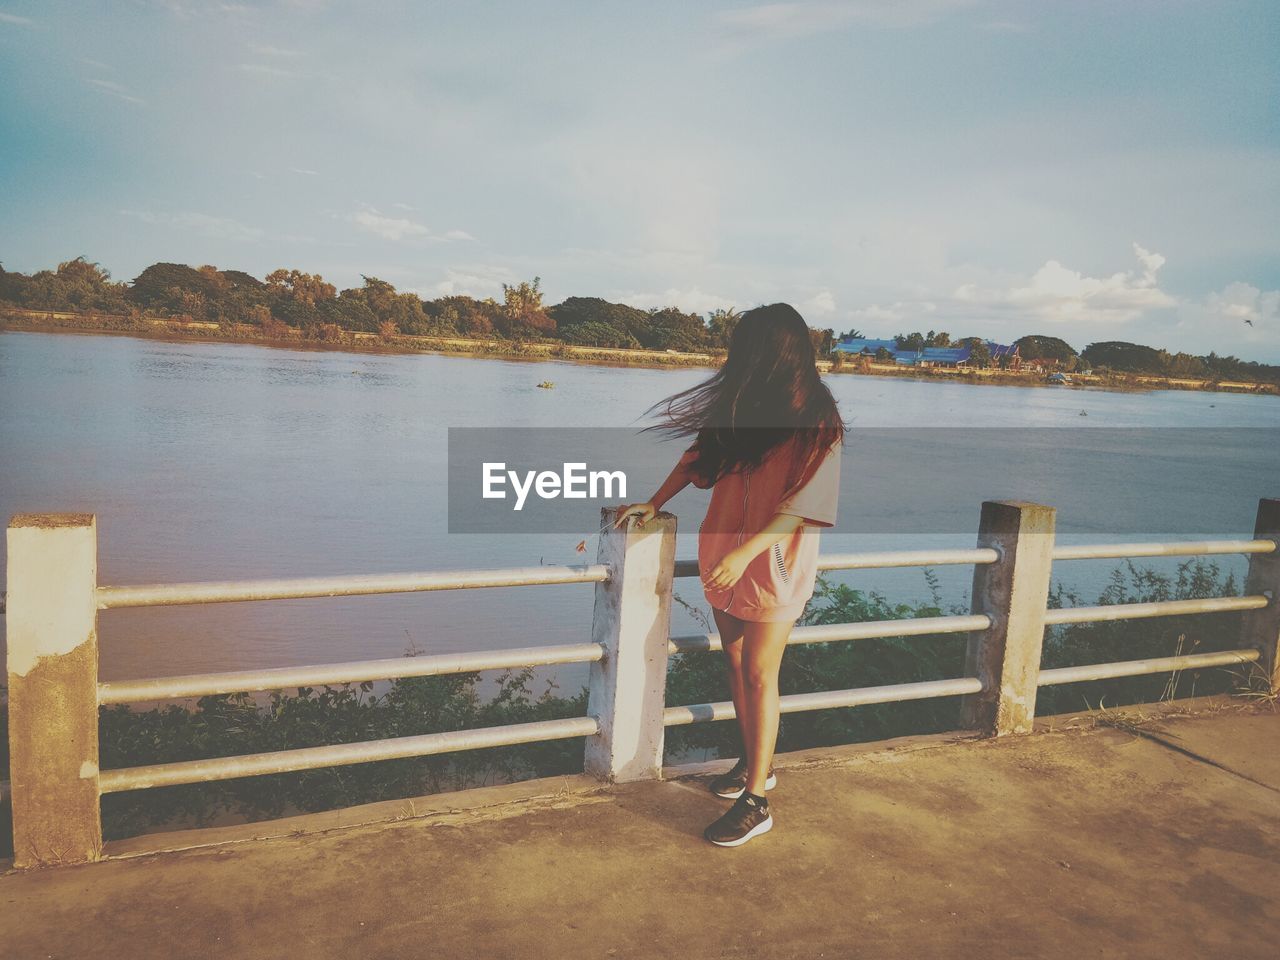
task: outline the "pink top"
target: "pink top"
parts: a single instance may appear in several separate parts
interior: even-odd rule
[[[842,444],[838,439],[797,484],[794,479],[795,467],[788,447],[773,451],[757,469],[725,475],[715,483],[706,518],[699,528],[699,569],[703,577],[730,551],[763,529],[779,512],[804,518],[805,523],[773,547],[752,559],[740,580],[730,589],[703,588],[710,605],[743,620],[773,622],[799,618],[813,592],[817,570],[819,528],[832,526],[836,521]],[[694,456],[690,449],[682,460],[687,463]]]

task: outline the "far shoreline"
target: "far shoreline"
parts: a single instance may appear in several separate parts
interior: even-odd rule
[[[423,354],[457,357],[538,362],[554,361],[605,367],[664,369],[697,368],[715,369],[722,359],[714,354],[583,346],[564,343],[399,335],[387,338],[371,333],[344,331],[337,340],[314,340],[300,335],[283,338],[264,337],[256,327],[155,318],[123,318],[0,309],[0,332],[117,336],[164,342],[227,343],[306,351],[349,353],[353,355],[400,355]],[[1060,390],[1100,390],[1123,393],[1164,390],[1280,396],[1280,384],[1227,381],[1203,381],[1124,373],[1079,377],[1072,384],[1049,384],[1045,374],[994,370],[906,369],[873,363],[860,369],[853,360],[834,370],[831,360],[818,360],[818,367],[824,374],[891,378],[927,382],[987,386],[1039,387]]]

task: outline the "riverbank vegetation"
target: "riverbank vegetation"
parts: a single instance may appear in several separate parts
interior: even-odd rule
[[[276,691],[266,698],[219,696],[149,709],[112,706],[101,710],[101,765],[107,769],[581,716],[586,713],[586,689],[563,694],[551,683],[536,691],[531,669],[498,675],[492,696],[481,697],[480,673],[396,680],[380,690],[369,684]],[[575,739],[108,795],[102,799],[105,836],[122,838],[159,827],[262,819],[517,780],[582,772],[583,740]],[[779,676],[782,694],[942,679],[964,675],[964,636],[941,635],[799,645],[789,648]],[[1046,632],[1044,668],[1234,648],[1239,641],[1239,613],[1057,626]],[[780,752],[956,729],[959,709],[957,697],[783,715],[777,744]],[[1039,715],[1216,693],[1247,687],[1247,672],[1218,669],[1045,687],[1039,691]],[[1115,570],[1097,603],[1115,604],[1238,594],[1240,584],[1215,563],[1194,558],[1167,575],[1129,563]],[[816,624],[937,616],[968,611],[943,602],[931,573],[925,572],[933,598],[922,605],[894,604],[881,595],[822,580],[802,622]],[[673,705],[730,699],[720,653],[694,652],[671,658],[666,700]],[[719,722],[669,728],[666,737],[667,762],[739,755],[735,723]],[[1051,594],[1050,607],[1078,605],[1082,600],[1059,586]],[[0,729],[3,769],[7,770],[7,730]]]
[[[116,282],[104,268],[81,257],[29,275],[0,269],[0,319],[18,327],[86,330],[296,344],[353,349],[433,350],[484,355],[546,357],[610,363],[631,362],[667,364],[716,363],[726,348],[739,314],[733,309],[715,310],[705,316],[671,307],[643,309],[594,297],[569,297],[559,304],[545,305],[540,279],[503,286],[501,299],[453,295],[424,299],[373,276],[362,277],[362,286],[341,290],[319,275],[281,267],[261,279],[235,269],[167,263],[151,264],[130,283]],[[1032,334],[1016,340],[1022,362],[1035,371],[996,370],[980,337],[953,337],[945,330],[896,334],[898,345],[921,347],[978,344],[972,365],[986,374],[982,382],[1024,383],[1037,381],[1045,370],[1092,370],[1101,386],[1141,386],[1147,377],[1169,380],[1166,385],[1215,389],[1219,383],[1280,385],[1280,367],[1211,354],[1198,356],[1118,341],[1092,343],[1079,352],[1060,338]],[[832,328],[811,330],[818,358],[831,359],[837,371],[880,373],[832,351],[838,333]],[[862,336],[852,329],[838,336]]]

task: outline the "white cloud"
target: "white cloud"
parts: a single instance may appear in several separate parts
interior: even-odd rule
[[[1030,28],[1024,23],[1006,20],[998,20],[985,23],[981,25],[981,29],[989,32],[998,33],[1024,33],[1028,32]]]
[[[213,216],[196,212],[182,212],[174,214],[132,210],[120,210],[121,215],[128,216],[149,224],[191,230],[212,238],[248,242],[256,241],[262,238],[263,230],[248,226],[233,219]]]
[[[742,301],[738,298],[723,295],[708,293],[695,286],[687,289],[670,288],[660,293],[632,291],[611,293],[605,298],[611,301],[618,302],[642,309],[676,307],[686,312],[704,314],[716,309],[743,308]]]
[[[363,210],[352,215],[352,220],[363,230],[393,241],[397,241],[410,237],[430,235],[430,231],[427,227],[404,218],[394,218],[382,216],[371,210]]]
[[[298,76],[297,72],[271,65],[247,63],[241,63],[236,68],[242,72],[254,75],[269,77],[292,78]]]
[[[1233,282],[1217,292],[1211,293],[1201,301],[1184,303],[1179,308],[1177,328],[1185,333],[1209,337],[1215,342],[1269,343],[1274,347],[1280,340],[1280,290],[1265,291],[1247,282]]]
[[[1176,306],[1178,300],[1158,288],[1157,273],[1165,261],[1163,256],[1146,250],[1134,242],[1134,252],[1142,267],[1141,271],[1118,272],[1106,277],[1090,277],[1066,267],[1056,260],[1047,261],[1032,277],[1005,288],[983,288],[971,283],[961,285],[953,294],[954,300],[998,311],[1013,310],[1022,316],[1047,322],[1079,322],[1124,323],[1138,319],[1148,311]]]
[[[515,274],[508,268],[488,265],[467,265],[447,268],[445,278],[425,287],[403,287],[427,300],[443,296],[465,295],[480,299],[498,296],[504,283],[510,285],[516,282]]]
[[[798,309],[807,319],[812,315],[825,315],[835,311],[836,305],[834,297],[830,290],[825,288],[800,303]]]
[[[302,51],[270,45],[253,43],[249,43],[248,46],[251,51],[261,56],[282,57],[289,58],[303,56]]]
[[[293,173],[306,176],[319,176],[319,172],[313,169],[294,167],[289,168]]]
[[[447,242],[453,242],[475,240],[473,236],[462,230],[449,230],[442,234],[435,234],[425,225],[406,218],[389,217],[382,215],[372,208],[367,208],[354,213],[350,218],[360,229],[392,241],[398,241],[416,238]]]
[[[890,332],[888,328],[893,327],[895,333],[899,326],[918,324],[937,311],[937,304],[931,301],[897,301],[887,305],[874,304],[848,311],[847,316],[852,325],[861,328],[870,336],[887,336]]]
[[[34,24],[34,21],[30,18],[4,12],[0,12],[0,23],[7,23],[15,25],[28,26]]]
[[[803,2],[766,4],[724,11],[717,18],[735,40],[763,40],[796,38],[843,28],[853,24],[885,28],[905,28],[924,25],[935,22],[954,10],[972,5],[977,0],[844,0],[844,2]]]
[[[95,89],[100,92],[114,96],[124,101],[136,104],[146,103],[143,99],[135,96],[128,92],[128,88],[118,82],[96,78],[89,78],[85,81]]]

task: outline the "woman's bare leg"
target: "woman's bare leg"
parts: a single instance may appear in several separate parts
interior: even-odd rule
[[[742,751],[741,756],[744,762],[749,755],[750,742],[747,738],[750,725],[746,713],[748,708],[744,693],[743,670],[743,621],[725,612],[713,608],[713,615],[722,643],[722,649],[725,657],[731,695],[735,708],[736,720],[742,740]]]
[[[779,695],[778,680],[781,661],[794,621],[781,622],[744,622],[742,661],[743,690],[748,721],[743,737],[748,751],[748,770],[746,791],[763,797],[769,768],[773,759],[779,722]]]

